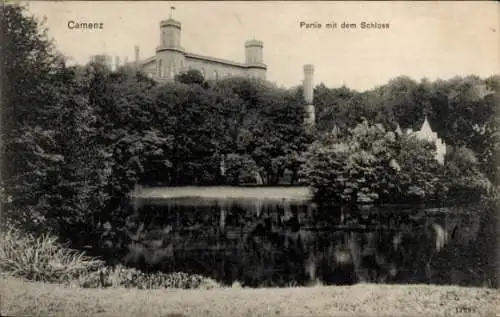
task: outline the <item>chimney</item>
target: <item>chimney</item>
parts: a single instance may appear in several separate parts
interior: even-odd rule
[[[303,88],[304,92],[305,110],[305,124],[312,127],[315,123],[315,111],[313,103],[314,95],[313,97],[314,81],[313,79],[314,75],[314,65],[307,64],[309,65],[304,65],[304,75]]]
[[[135,48],[135,66],[138,71],[139,67],[139,58],[140,60],[139,52],[140,54],[139,50],[139,46],[136,45]]]

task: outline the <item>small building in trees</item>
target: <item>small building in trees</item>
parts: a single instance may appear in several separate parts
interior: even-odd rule
[[[412,129],[407,129],[405,134],[410,134],[421,140],[424,140],[435,144],[436,148],[436,153],[435,158],[440,164],[444,164],[444,158],[447,152],[446,147],[446,143],[442,139],[438,137],[437,133],[433,131],[426,116],[424,122],[422,125],[421,129],[417,131],[413,131]],[[399,124],[395,132],[401,134],[402,132]]]

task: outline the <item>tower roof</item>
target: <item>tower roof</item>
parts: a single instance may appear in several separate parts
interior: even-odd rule
[[[421,139],[425,139],[429,141],[434,141],[438,139],[437,133],[433,131],[428,121],[427,117],[425,117],[425,119],[420,130],[416,132],[417,136]]]
[[[433,132],[428,121],[427,116],[426,116],[421,128],[420,131],[424,132],[425,131]]]

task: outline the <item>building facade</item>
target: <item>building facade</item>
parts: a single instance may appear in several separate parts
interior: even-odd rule
[[[231,76],[242,76],[262,79],[266,79],[267,66],[263,60],[263,42],[254,39],[244,42],[245,58],[244,63],[196,54],[186,51],[181,45],[181,23],[171,18],[160,22],[160,30],[159,44],[155,51],[155,55],[141,61],[140,56],[139,49],[136,45],[135,52],[135,62],[138,69],[148,75],[148,76],[161,82],[173,80],[179,73],[191,70],[197,70],[201,72],[207,80],[213,79],[215,80]]]

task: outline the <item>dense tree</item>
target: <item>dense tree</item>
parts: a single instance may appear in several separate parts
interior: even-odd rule
[[[193,84],[204,85],[205,83],[205,79],[203,75],[200,71],[192,69],[185,72],[179,73],[181,74],[176,75],[175,80],[181,83],[186,84]]]
[[[18,222],[35,217],[35,207],[41,203],[41,193],[50,191],[57,180],[63,159],[60,154],[60,140],[57,130],[63,119],[64,108],[65,82],[72,75],[65,67],[62,59],[54,50],[52,43],[48,38],[43,23],[28,15],[24,7],[16,4],[0,5],[0,37],[1,43],[0,62],[2,75],[1,154],[2,159],[1,178],[7,194],[12,197],[12,204],[15,208]],[[4,210],[11,211],[6,205]]]

